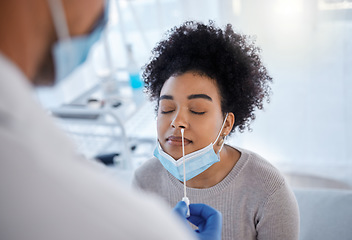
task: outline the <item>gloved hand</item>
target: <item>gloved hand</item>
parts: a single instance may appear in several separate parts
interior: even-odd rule
[[[222,216],[220,212],[209,206],[204,204],[189,204],[190,212],[190,216],[187,221],[189,221],[198,227],[196,234],[200,240],[221,240],[222,220]],[[175,212],[184,219],[186,219],[187,210],[187,206],[185,202],[181,201],[177,203],[174,209],[174,213]]]

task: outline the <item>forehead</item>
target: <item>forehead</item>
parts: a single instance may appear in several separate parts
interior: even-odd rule
[[[188,72],[178,75],[172,76],[165,82],[160,92],[160,96],[165,95],[171,95],[175,97],[180,96],[184,96],[186,97],[192,94],[206,94],[213,98],[220,99],[220,94],[219,89],[215,80],[208,77],[208,76],[193,72]]]

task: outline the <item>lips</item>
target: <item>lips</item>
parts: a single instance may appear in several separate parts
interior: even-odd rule
[[[170,145],[181,146],[182,144],[182,137],[180,136],[172,136],[174,135],[170,136],[166,139],[166,142],[170,144]],[[184,138],[184,144],[187,145],[192,142],[192,141],[186,138]]]

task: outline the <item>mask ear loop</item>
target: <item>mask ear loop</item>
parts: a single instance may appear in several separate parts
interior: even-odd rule
[[[73,58],[72,54],[73,50],[72,51],[73,47],[69,30],[64,9],[63,4],[61,0],[48,0],[49,6],[50,11],[52,16],[54,26],[57,36],[57,42],[62,42],[65,50],[67,53],[71,53],[71,54],[65,66],[65,68],[69,68],[67,67],[73,65]]]
[[[64,10],[61,0],[48,0],[49,6],[50,11],[53,19],[53,23],[59,40],[69,40],[70,38],[68,27]]]
[[[219,137],[220,137],[221,133],[221,131],[222,131],[224,126],[226,122],[227,116],[228,118],[228,114],[227,112],[223,123],[220,130],[218,135],[216,139],[213,144],[213,145],[217,142]],[[223,142],[221,147],[220,148],[220,149],[217,154],[219,154],[222,149],[224,145],[224,142]]]
[[[187,205],[188,210],[187,211],[186,217],[189,217],[190,215],[189,205],[190,203],[188,196],[187,198],[186,189],[186,178],[185,163],[185,159],[184,142],[184,130],[185,129],[181,128],[182,142],[182,150],[183,170],[183,174],[184,182],[183,180],[184,190],[184,197],[182,199]]]

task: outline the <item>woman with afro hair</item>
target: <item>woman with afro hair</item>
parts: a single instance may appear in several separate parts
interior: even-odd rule
[[[162,197],[172,206],[176,205],[186,194],[191,203],[202,203],[210,205],[221,212],[223,217],[222,239],[234,239],[291,240],[298,239],[299,231],[299,216],[297,203],[294,194],[279,171],[267,161],[255,153],[245,149],[224,144],[225,137],[236,131],[242,132],[250,127],[250,123],[255,117],[254,110],[263,108],[263,102],[269,100],[271,79],[259,56],[260,49],[246,36],[234,32],[230,23],[223,29],[217,28],[212,21],[207,24],[189,21],[170,30],[166,39],[159,42],[153,51],[153,55],[150,61],[145,67],[143,75],[146,90],[152,101],[156,101],[158,145],[155,149],[153,157],[136,170],[132,185],[145,191],[154,193]]]

